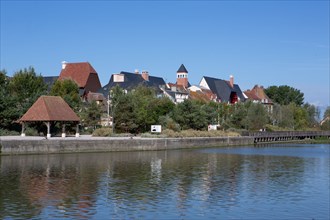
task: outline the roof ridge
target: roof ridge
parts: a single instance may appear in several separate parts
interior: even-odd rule
[[[42,98],[41,96],[42,100],[44,103],[46,109],[46,113],[49,119],[51,118],[49,106],[47,104],[45,100],[46,97],[46,99],[50,96],[42,96]],[[59,96],[55,96],[53,97],[57,97]]]

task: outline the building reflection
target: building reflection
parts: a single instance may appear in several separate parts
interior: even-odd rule
[[[97,206],[101,204],[109,209],[112,218],[124,216],[129,212],[140,212],[147,209],[154,209],[166,201],[173,201],[173,205],[182,216],[193,207],[218,207],[222,209],[228,209],[240,203],[242,197],[256,197],[260,194],[271,193],[269,186],[286,189],[298,190],[304,176],[304,169],[311,169],[310,166],[304,166],[305,160],[298,157],[282,157],[232,154],[226,154],[214,152],[202,153],[196,150],[174,151],[105,153],[15,156],[1,157],[0,178],[0,218],[10,218],[18,214],[23,218],[42,217],[51,213],[51,218],[61,218],[69,215],[78,218],[89,218],[95,214]]]

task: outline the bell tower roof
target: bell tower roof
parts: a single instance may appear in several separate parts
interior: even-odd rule
[[[188,72],[184,65],[182,63],[181,65],[177,72],[177,73],[181,72],[179,73],[188,73]]]

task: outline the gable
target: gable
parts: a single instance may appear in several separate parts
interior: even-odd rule
[[[59,80],[63,79],[67,79],[67,78],[71,79],[77,83],[80,88],[85,88],[90,74],[96,74],[97,76],[97,73],[93,67],[87,62],[83,62],[79,63],[67,63],[61,71],[59,78]],[[99,79],[98,82],[100,84]]]
[[[199,84],[201,88],[202,87],[203,87],[210,90],[210,89],[205,79],[205,77],[203,77]]]

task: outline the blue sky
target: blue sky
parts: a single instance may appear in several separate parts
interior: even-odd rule
[[[191,84],[198,84],[203,75],[223,79],[229,79],[229,75],[234,75],[235,81],[243,90],[251,89],[256,83],[265,87],[273,85],[288,85],[298,89],[305,94],[305,101],[320,106],[329,106],[329,1],[156,1],[43,1],[1,1],[1,55],[0,59],[1,69],[6,69],[9,75],[22,68],[32,66],[45,77],[59,75],[62,61],[73,62],[89,61],[99,74],[102,86],[109,81],[111,74],[123,71],[148,70],[151,75],[161,76],[168,82],[175,82],[177,69],[183,63],[189,72],[189,80]]]

